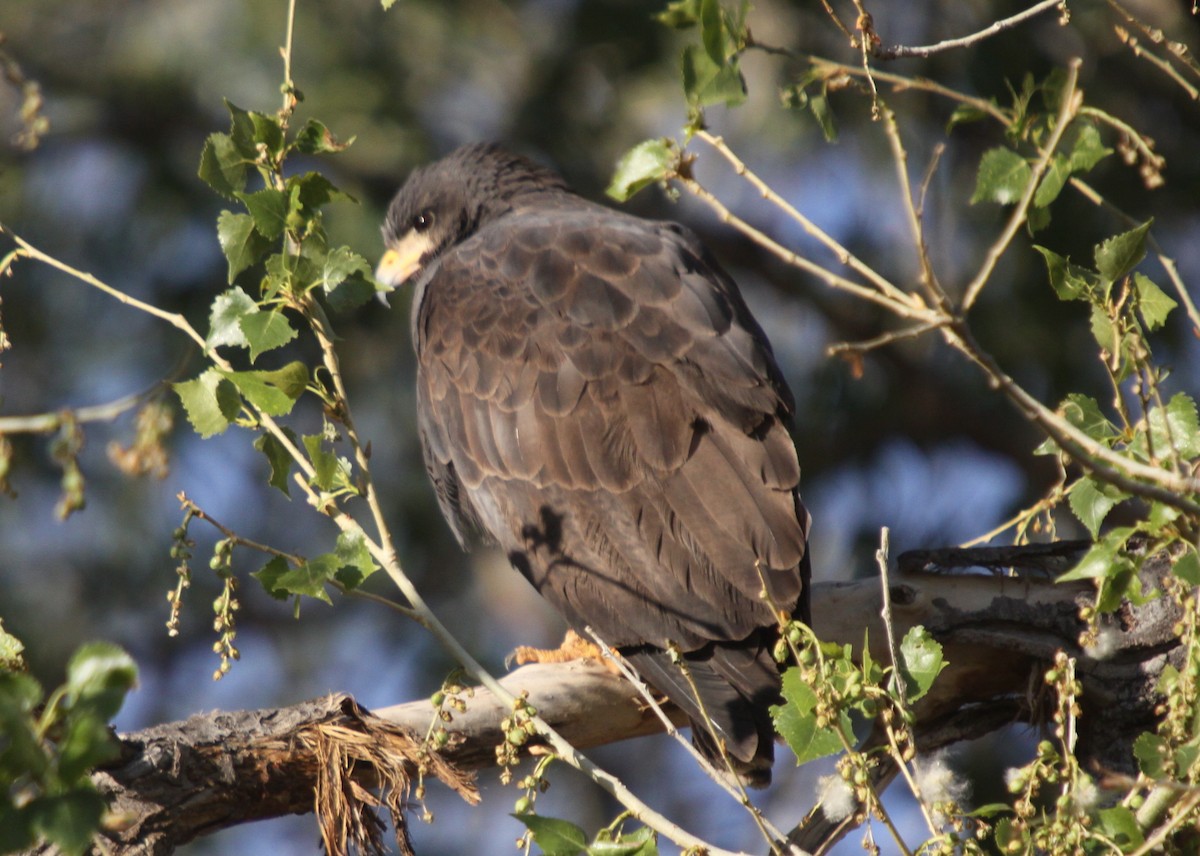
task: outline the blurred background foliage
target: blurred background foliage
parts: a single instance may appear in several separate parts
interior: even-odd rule
[[[171,471],[163,480],[126,478],[105,459],[108,441],[130,442],[134,423],[129,413],[112,424],[86,426],[87,508],[61,523],[54,515],[61,477],[47,437],[17,437],[11,482],[19,496],[0,498],[0,618],[25,643],[33,674],[54,685],[74,647],[91,638],[119,642],[138,660],[142,680],[117,722],[126,730],[208,709],[272,706],[340,690],[374,707],[429,694],[452,665],[419,629],[368,603],[304,604],[302,621],[247,580],[240,613],[242,663],[214,684],[210,603],[220,586],[200,571],[183,607],[181,636],[167,638],[165,593],[175,583],[168,551],[181,491],[243,536],[310,556],[330,549],[335,529],[266,486],[266,463],[238,430],[202,443],[179,416],[170,437]],[[6,57],[41,88],[48,129],[35,148],[19,146],[23,92],[0,81],[0,222],[52,255],[205,328],[209,303],[227,284],[214,221],[224,205],[195,175],[203,140],[229,124],[223,97],[246,109],[277,110],[286,4],[280,0],[4,0],[0,12]],[[690,36],[652,20],[659,4],[590,0],[401,0],[386,14],[377,0],[298,4],[293,75],[305,98],[298,115],[319,118],[352,148],[314,165],[359,201],[328,212],[330,236],[375,259],[384,206],[409,169],[466,141],[495,138],[559,168],[583,195],[599,198],[621,153],[647,137],[676,134],[687,114],[679,83],[679,55]],[[891,526],[893,550],[954,544],[984,533],[1039,496],[1056,477],[1052,461],[1028,454],[1041,438],[960,359],[930,337],[873,352],[856,368],[824,354],[828,344],[877,336],[888,320],[779,264],[694,204],[651,190],[628,203],[639,214],[684,220],[702,233],[739,282],[771,338],[799,402],[795,433],[814,521],[815,567],[821,580],[870,573],[879,525]],[[1155,217],[1155,233],[1188,282],[1200,279],[1200,111],[1185,92],[1119,42],[1115,9],[1090,0],[1072,4],[1069,24],[1052,12],[968,50],[885,64],[1003,104],[1028,73],[1038,79],[1078,55],[1086,100],[1151,135],[1166,160],[1165,186],[1147,192],[1135,170],[1110,157],[1090,177],[1106,196],[1139,220]],[[561,625],[497,555],[461,555],[436,510],[413,432],[412,363],[405,298],[389,312],[374,304],[336,320],[352,400],[408,571],[471,649],[496,669],[515,644],[555,645]],[[839,135],[831,145],[807,112],[782,107],[779,93],[806,68],[801,61],[751,51],[742,62],[750,94],[744,106],[709,110],[708,122],[769,183],[861,257],[902,282],[917,274],[885,139],[862,96],[831,94]],[[14,347],[0,356],[0,415],[31,414],[109,401],[154,385],[190,356],[176,331],[46,267],[24,262],[0,288],[2,320]],[[1007,256],[972,317],[982,342],[1025,387],[1051,405],[1071,390],[1111,399],[1080,305],[1058,302],[1025,235]],[[981,153],[1002,141],[996,126],[980,122],[945,131],[953,103],[885,87],[918,174],[938,142],[947,141],[926,211],[933,263],[951,287],[969,278],[1006,215],[996,205],[967,206]],[[596,752],[599,759],[682,824],[724,846],[751,845],[755,834],[739,812],[711,809],[712,794],[666,741],[649,739]],[[522,830],[505,815],[516,795],[484,773],[485,809],[467,810],[431,788],[436,823],[414,829],[421,854],[502,851]],[[1028,3],[932,0],[871,9],[886,43],[925,44],[974,31]],[[853,64],[858,57],[815,2],[758,1],[750,13],[751,32],[766,43]],[[706,152],[696,174],[740,215],[815,259],[821,251]],[[1069,191],[1036,241],[1086,261],[1095,242],[1126,227]],[[316,852],[311,819],[291,819],[229,832],[194,845],[191,852]],[[595,828],[616,812],[593,788],[564,772],[538,809]],[[1166,391],[1200,388],[1200,347],[1179,312],[1154,344],[1160,361],[1176,370]],[[812,804],[813,768],[794,775],[783,758],[764,805],[789,823]],[[1197,20],[1179,0],[1130,0],[1127,7],[1174,39],[1198,46]],[[215,536],[195,524],[197,571]],[[967,767],[989,764],[984,750],[960,758]],[[1079,535],[1082,528],[1063,517],[1058,535]],[[300,344],[274,357],[313,356]]]

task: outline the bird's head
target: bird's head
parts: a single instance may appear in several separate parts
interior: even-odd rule
[[[426,269],[444,253],[473,234],[477,229],[511,210],[517,198],[531,192],[564,191],[568,188],[557,174],[495,144],[483,143],[461,147],[442,159],[414,170],[390,203],[383,229],[385,251],[376,271],[376,279],[384,286],[394,289]]]

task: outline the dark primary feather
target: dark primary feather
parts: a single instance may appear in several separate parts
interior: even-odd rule
[[[716,750],[702,723],[701,704],[749,782],[768,782],[773,746],[767,706],[778,701],[779,676],[768,652],[778,623],[771,604],[808,620],[807,514],[798,497],[799,465],[786,426],[794,405],[766,340],[735,286],[689,230],[675,224],[641,220],[580,199],[555,174],[493,146],[471,146],[414,173],[390,207],[384,238],[394,243],[420,212],[433,212],[432,249],[418,274],[412,326],[418,358],[418,418],[425,459],[443,510],[462,541],[474,529],[501,546],[515,565],[578,631],[588,626],[627,654],[651,682],[693,718],[697,745],[712,755]],[[665,650],[679,648],[700,693],[699,703]]]

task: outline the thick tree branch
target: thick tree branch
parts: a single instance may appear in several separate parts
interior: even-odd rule
[[[980,735],[1013,721],[1042,722],[1039,697],[1040,675],[1058,649],[1077,657],[1084,687],[1079,756],[1095,769],[1132,772],[1130,742],[1154,723],[1155,685],[1164,666],[1180,658],[1171,628],[1178,617],[1169,598],[1161,598],[1140,607],[1125,606],[1105,632],[1104,657],[1079,648],[1079,608],[1090,601],[1092,590],[1087,584],[1056,585],[1048,580],[1079,548],[1079,544],[1029,548],[940,551],[903,556],[890,592],[896,633],[922,624],[943,644],[949,666],[917,707],[917,741],[923,751]],[[129,823],[111,836],[117,853],[161,854],[180,844],[228,826],[279,815],[312,811],[320,767],[313,734],[350,734],[401,741],[405,748],[397,766],[446,780],[468,798],[472,792],[461,771],[491,766],[503,735],[499,725],[510,709],[479,687],[447,726],[452,739],[437,759],[420,747],[436,712],[427,699],[367,713],[346,696],[335,696],[280,709],[210,714],[121,736],[124,754],[120,762],[96,774],[97,781]],[[509,674],[502,682],[513,693],[525,692],[540,714],[578,748],[585,748],[662,730],[630,685],[595,662],[528,665]],[[860,645],[866,630],[873,647],[885,645],[878,580],[819,584],[814,589],[814,630],[825,640]],[[1026,570],[1019,576],[940,572],[966,564],[984,568],[1018,565]],[[377,784],[370,760],[353,766],[350,777],[369,789]],[[1155,557],[1143,569],[1149,585],[1169,570],[1169,558]],[[797,843],[816,844],[808,829]]]

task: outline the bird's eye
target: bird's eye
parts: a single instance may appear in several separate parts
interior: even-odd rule
[[[427,231],[433,225],[434,219],[433,213],[429,211],[424,211],[412,217],[412,229],[419,233]]]

